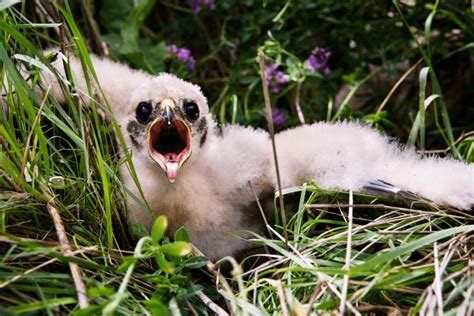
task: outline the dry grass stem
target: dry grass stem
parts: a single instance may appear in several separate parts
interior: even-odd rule
[[[288,305],[286,297],[283,286],[281,280],[278,280],[276,283],[278,296],[280,300],[281,312],[283,316],[287,316],[290,315],[288,309]]]
[[[286,248],[288,249],[288,236],[283,192],[281,182],[278,160],[277,155],[275,139],[275,135],[273,123],[272,113],[268,88],[267,75],[263,51],[259,50],[258,54],[259,60],[259,64],[263,89],[266,117],[270,136],[272,145],[273,157],[275,165],[275,169],[276,173],[279,197],[280,213],[285,241]]]
[[[401,84],[416,68],[423,60],[422,58],[421,58],[403,74],[400,78],[391,89],[377,110],[376,113],[380,113],[383,109],[390,98]]]
[[[270,228],[269,230],[270,225],[269,224],[262,206],[258,197],[250,181],[248,181],[248,183],[254,196],[256,202],[259,210],[261,214],[262,218],[264,222],[269,235],[267,236],[271,237],[272,235]]]
[[[457,145],[461,142],[466,138],[471,136],[474,135],[474,131],[466,132],[463,131],[461,134],[452,145],[450,145],[444,149],[436,150],[427,150],[417,151],[418,153],[429,154],[445,154],[452,150],[453,147]]]

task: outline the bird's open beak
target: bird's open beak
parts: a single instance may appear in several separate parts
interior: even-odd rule
[[[165,172],[170,183],[174,183],[176,179],[178,171],[183,164],[191,154],[191,132],[189,126],[180,118],[176,114],[176,106],[173,100],[169,99],[163,99],[160,105],[162,115],[155,120],[150,126],[148,130],[148,150],[149,154],[160,166]]]

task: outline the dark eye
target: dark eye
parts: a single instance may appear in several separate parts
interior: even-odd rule
[[[199,117],[199,108],[197,104],[195,102],[189,101],[190,102],[185,102],[183,107],[186,115],[187,117],[190,121],[194,121],[198,119]]]
[[[152,113],[152,106],[150,102],[140,102],[137,107],[136,112],[136,119],[142,123],[147,123]]]

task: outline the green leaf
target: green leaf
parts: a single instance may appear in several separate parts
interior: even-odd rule
[[[176,232],[174,238],[175,241],[182,241],[189,242],[190,240],[189,236],[185,228],[184,227],[180,227]]]
[[[133,6],[132,1],[126,0],[104,0],[102,3],[99,14],[101,24],[105,26],[110,32],[114,33],[118,33],[122,27]]]
[[[72,315],[77,316],[82,316],[97,315],[101,314],[101,311],[104,305],[105,304],[100,304],[102,305],[91,305],[85,308],[81,309],[76,309],[72,314]]]
[[[190,253],[191,251],[191,247],[189,243],[181,241],[171,243],[167,244],[161,246],[162,251],[166,254],[174,256],[184,256]]]
[[[166,43],[163,41],[153,46],[151,44],[145,45],[141,43],[144,41],[140,41],[140,46],[147,49],[142,49],[144,56],[145,61],[152,70],[152,74],[157,74],[161,72],[165,71],[165,66],[166,48]]]
[[[419,131],[420,135],[420,145],[421,149],[425,149],[425,111],[428,105],[425,105],[425,92],[429,73],[430,69],[429,67],[425,67],[420,70],[419,81],[420,84],[419,89],[419,110],[418,112],[412,128],[410,132],[409,138],[407,143],[411,146],[415,146],[416,138]]]
[[[171,314],[169,310],[166,305],[165,305],[155,297],[154,297],[148,301],[144,301],[144,304],[149,312],[153,315],[160,315],[166,316]]]
[[[87,294],[89,297],[112,296],[115,292],[114,288],[110,287],[103,286],[99,287],[87,288]]]
[[[125,256],[124,258],[123,256],[123,261],[120,266],[119,266],[117,270],[122,272],[128,269],[129,266],[137,262],[139,260],[135,257],[131,256]]]
[[[202,256],[196,256],[188,259],[184,264],[185,267],[191,269],[197,269],[202,267],[206,265],[209,261],[210,260],[206,257]]]
[[[173,273],[174,269],[173,265],[165,259],[162,253],[161,252],[157,252],[159,253],[155,254],[155,259],[157,263],[161,270],[167,274],[169,274]]]
[[[196,295],[196,294],[204,289],[204,286],[199,284],[193,284],[186,290],[186,294],[185,297],[187,298],[191,298]]]
[[[168,224],[166,216],[160,215],[155,221],[152,227],[151,234],[152,241],[155,245],[156,244],[161,240],[167,228]]]

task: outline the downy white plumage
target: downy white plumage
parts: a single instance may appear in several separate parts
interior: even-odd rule
[[[243,239],[232,237],[232,233],[242,230],[262,232],[263,224],[249,182],[258,196],[272,196],[277,186],[269,136],[265,131],[248,127],[229,126],[219,131],[209,112],[207,101],[199,87],[168,74],[152,76],[111,61],[91,56],[101,86],[124,135],[149,210],[129,197],[129,218],[132,223],[142,223],[149,228],[154,217],[161,214],[166,215],[172,232],[183,225],[189,232],[192,242],[212,259],[235,254],[249,246]],[[375,130],[355,123],[342,122],[338,123],[317,123],[294,128],[275,135],[283,187],[299,185],[312,178],[322,188],[361,191],[372,190],[396,193],[403,191],[414,197],[418,196],[444,206],[469,210],[474,204],[474,166],[448,159],[422,158],[410,149],[406,149]],[[86,95],[87,88],[81,64],[72,57],[70,63],[78,91]],[[61,102],[65,100],[56,77],[44,72],[43,78],[50,88],[50,92]],[[124,183],[139,200],[141,195],[126,167],[122,167],[121,174]],[[62,61],[57,61],[55,67],[64,75]]]

